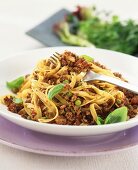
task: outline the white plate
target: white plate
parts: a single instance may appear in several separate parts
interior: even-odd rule
[[[5,85],[6,81],[12,80],[21,75],[27,74],[31,72],[38,61],[38,60],[51,56],[54,52],[58,52],[60,53],[64,51],[65,50],[69,50],[78,54],[78,55],[82,54],[86,54],[93,57],[96,60],[102,63],[113,70],[113,71],[117,71],[121,73],[131,82],[138,85],[138,59],[128,55],[116,52],[100,49],[87,48],[77,47],[55,47],[51,48],[48,48],[30,51],[22,53],[1,61],[0,64],[0,96],[5,94],[10,93],[6,87]],[[6,107],[1,104],[0,107],[0,115],[13,122],[21,126],[37,131],[51,134],[69,136],[80,136],[95,135],[111,133],[121,131],[135,126],[138,125],[138,117],[136,117],[126,122],[118,123],[109,125],[89,126],[75,126],[63,125],[45,124],[32,121],[24,119],[18,115],[14,113],[9,112]]]

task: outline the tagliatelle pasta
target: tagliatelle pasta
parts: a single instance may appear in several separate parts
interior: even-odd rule
[[[92,61],[88,61],[84,58],[67,51],[62,54],[57,54],[53,57],[39,61],[35,69],[31,74],[26,76],[23,83],[19,89],[16,96],[3,96],[2,102],[7,105],[10,111],[15,112],[19,114],[23,117],[27,119],[37,121],[43,123],[50,123],[74,125],[93,125],[97,123],[98,117],[102,118],[104,121],[110,112],[122,106],[127,106],[132,103],[125,103],[127,98],[127,91],[124,91],[124,89],[120,89],[116,86],[106,82],[97,81],[89,82],[84,82],[83,78],[88,71],[91,70],[95,72],[100,74],[104,74],[109,76],[118,78],[124,81],[124,79],[98,63],[93,60]],[[14,103],[12,99],[15,97],[23,100],[21,103]],[[133,93],[131,98],[135,97]],[[130,113],[129,117],[131,117]]]

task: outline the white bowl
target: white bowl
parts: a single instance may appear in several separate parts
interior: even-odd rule
[[[121,73],[131,82],[138,85],[138,59],[134,57],[124,54],[107,50],[99,49],[88,48],[76,47],[53,47],[51,48],[46,48],[37,50],[29,51],[16,55],[0,61],[0,96],[10,93],[6,87],[6,81],[12,80],[21,75],[27,74],[31,72],[33,68],[40,59],[45,58],[51,56],[55,52],[62,52],[65,50],[69,50],[78,54],[78,55],[83,54],[89,55],[113,70]],[[68,136],[79,136],[98,135],[111,133],[121,131],[138,125],[138,116],[133,118],[126,122],[118,123],[107,125],[81,126],[59,125],[42,123],[36,122],[29,120],[24,119],[18,115],[14,113],[7,111],[6,106],[0,104],[0,115],[9,120],[17,124],[26,128],[45,133],[52,134]]]

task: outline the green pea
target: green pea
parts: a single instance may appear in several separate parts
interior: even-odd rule
[[[117,104],[121,104],[123,102],[119,99],[116,100]]]
[[[68,93],[67,91],[67,96],[70,97],[73,95],[70,91]]]
[[[75,102],[76,107],[77,106],[80,106],[81,104],[81,100],[77,99]]]

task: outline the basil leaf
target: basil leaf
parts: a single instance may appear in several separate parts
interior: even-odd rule
[[[85,55],[81,55],[80,58],[82,58],[86,60],[88,62],[92,62],[94,59],[89,56]]]
[[[12,90],[19,89],[22,84],[24,81],[24,77],[22,77],[24,76],[20,77],[10,82],[8,82],[6,83],[8,88]]]
[[[20,98],[13,98],[13,102],[17,104],[19,104],[23,103],[23,100]]]
[[[104,120],[100,117],[98,115],[97,119],[96,123],[98,124],[96,125],[100,125],[104,124]]]
[[[63,84],[69,84],[69,80],[65,80],[64,79]]]
[[[112,112],[108,115],[105,121],[105,124],[109,124],[113,123],[122,122],[127,120],[127,115],[128,111],[127,107],[123,106],[124,107],[118,108]]]
[[[48,93],[48,97],[51,101],[52,99],[55,95],[56,95],[61,92],[64,87],[64,84],[59,84],[57,85],[56,85],[52,88],[51,88]]]

